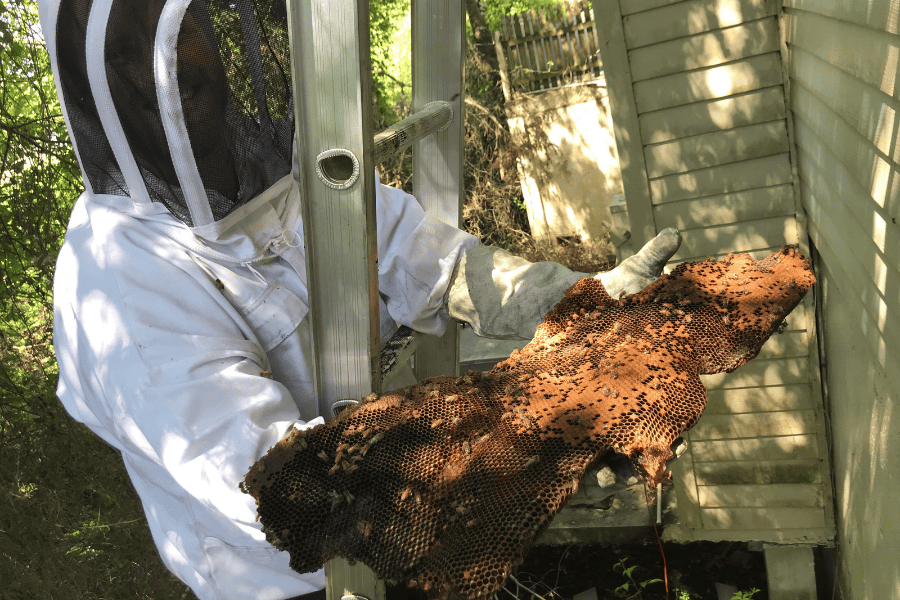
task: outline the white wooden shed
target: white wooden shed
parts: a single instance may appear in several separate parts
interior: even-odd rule
[[[593,0],[634,248],[665,227],[680,227],[685,241],[675,260],[694,260],[740,250],[760,257],[786,243],[798,244],[814,261],[820,284],[788,319],[788,331],[772,338],[758,358],[733,374],[708,378],[709,409],[691,433],[688,458],[675,463],[681,527],[667,529],[671,539],[754,540],[782,544],[830,544],[836,537],[838,596],[849,599],[900,599],[900,523],[888,513],[900,489],[900,425],[894,409],[900,388],[900,193],[897,110],[900,106],[900,1],[841,2],[833,0],[731,0]]]
[[[703,259],[732,252],[747,252],[759,258],[786,244],[808,245],[792,161],[776,3],[764,0],[691,0],[673,3],[662,0],[611,0],[609,10],[598,10],[604,16],[597,25],[604,37],[605,65],[634,248],[668,226],[681,229],[684,241],[674,261]],[[812,294],[789,318],[786,332],[768,341],[759,357],[734,374],[705,377],[709,404],[699,424],[687,434],[690,443],[686,460],[675,463],[681,528],[667,530],[671,539],[736,540],[827,544],[834,535],[827,444],[817,357]],[[625,60],[629,69],[616,69]]]

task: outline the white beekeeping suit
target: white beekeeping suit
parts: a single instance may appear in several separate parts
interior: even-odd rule
[[[202,599],[279,600],[323,589],[323,572],[299,574],[288,569],[288,556],[268,545],[257,522],[254,500],[237,489],[249,466],[293,427],[308,427],[322,421],[311,390],[308,303],[298,189],[291,175],[293,116],[284,5],[276,0],[40,0],[41,22],[67,126],[82,170],[86,190],[77,201],[56,267],[54,342],[60,373],[58,395],[68,411],[119,451],[140,498],[155,542],[165,564]],[[399,190],[377,186],[377,208],[381,331],[389,334],[399,323],[427,333],[442,333],[452,315],[472,321],[481,333],[529,337],[543,314],[578,277],[558,265],[536,267],[480,247],[466,266],[459,263],[478,240],[425,215],[415,199]],[[646,276],[655,277],[674,247],[641,258]]]
[[[203,599],[282,599],[323,588],[323,573],[298,574],[288,569],[288,556],[269,546],[255,521],[255,502],[237,488],[249,466],[292,427],[313,424],[319,412],[311,393],[307,293],[297,187],[290,174],[293,120],[284,16],[273,2],[162,0],[50,0],[40,3],[42,22],[66,120],[82,168],[86,190],[77,202],[56,270],[55,344],[60,370],[59,396],[69,412],[120,451],[142,502],[155,541],[165,564]],[[398,190],[380,187],[377,196],[382,330],[389,333],[397,322],[428,332],[441,332],[449,318],[442,303],[456,260],[476,239],[425,216],[417,201]]]

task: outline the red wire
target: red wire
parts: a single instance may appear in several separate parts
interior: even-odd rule
[[[666,593],[667,600],[669,596],[669,590],[667,573],[667,569],[666,558],[661,541],[655,522],[653,522],[653,526],[658,542],[663,562],[663,569],[664,581]]]

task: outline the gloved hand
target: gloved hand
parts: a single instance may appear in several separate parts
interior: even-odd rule
[[[477,246],[470,249],[461,260],[448,293],[448,308],[452,317],[470,324],[478,336],[502,339],[531,339],[544,317],[562,298],[567,288],[588,275],[571,271],[558,263],[550,262],[531,263],[500,249],[487,246]],[[666,263],[676,252],[682,239],[678,230],[669,228],[662,231],[635,255],[625,260],[613,270],[595,275],[613,298],[640,291],[659,277]]]

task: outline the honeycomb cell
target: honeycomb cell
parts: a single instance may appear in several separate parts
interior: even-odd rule
[[[666,464],[673,441],[698,421],[707,401],[699,375],[733,370],[752,358],[815,281],[808,265],[794,248],[787,247],[758,263],[744,255],[681,265],[639,293],[617,300],[610,298],[598,281],[588,278],[575,284],[539,327],[533,341],[485,374],[471,372],[460,378],[436,377],[400,391],[370,396],[329,423],[305,432],[293,431],[250,469],[240,488],[255,497],[266,538],[279,549],[290,552],[290,567],[302,573],[316,570],[337,555],[367,563],[380,577],[422,588],[432,597],[446,597],[450,590],[465,598],[488,598],[498,591],[531,544],[577,489],[589,463],[609,449],[627,455],[650,487],[669,480]]]

